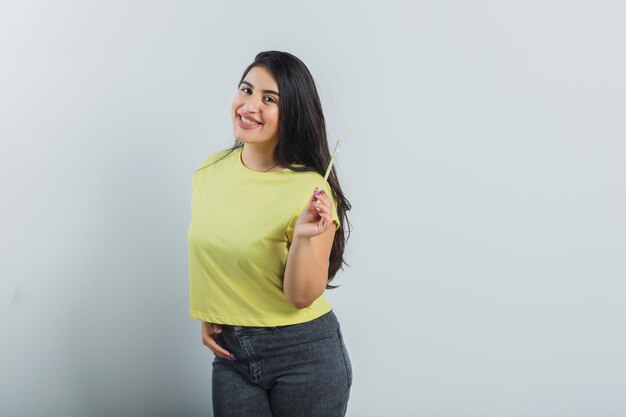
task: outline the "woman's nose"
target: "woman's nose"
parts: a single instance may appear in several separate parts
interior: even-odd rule
[[[259,109],[261,105],[261,97],[256,97],[255,95],[251,95],[246,102],[246,109],[251,112],[258,112]]]

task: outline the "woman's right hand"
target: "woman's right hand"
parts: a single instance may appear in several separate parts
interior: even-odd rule
[[[201,333],[203,344],[207,347],[217,356],[232,361],[236,360],[235,356],[223,348],[217,343],[217,339],[222,330],[220,325],[206,322],[202,321],[201,329]]]

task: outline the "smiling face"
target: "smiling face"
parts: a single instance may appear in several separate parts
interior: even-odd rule
[[[266,67],[256,66],[251,68],[240,85],[232,103],[231,112],[233,123],[234,138],[243,143],[260,143],[265,142],[274,146],[278,141],[279,129],[279,92],[277,84],[271,73]]]

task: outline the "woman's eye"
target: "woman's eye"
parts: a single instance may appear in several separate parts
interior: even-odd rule
[[[250,94],[252,93],[250,88],[246,87],[243,87],[238,90],[246,94]],[[277,103],[275,99],[274,98],[270,96],[267,96],[263,98],[268,101],[265,102],[272,103]]]

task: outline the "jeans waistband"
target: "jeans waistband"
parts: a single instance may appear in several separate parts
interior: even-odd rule
[[[309,332],[326,331],[334,331],[340,326],[336,316],[332,309],[330,311],[312,320],[306,322],[288,325],[278,326],[241,326],[222,324],[220,325],[223,332],[230,332],[239,334],[248,333],[271,332],[294,332],[305,331]]]

